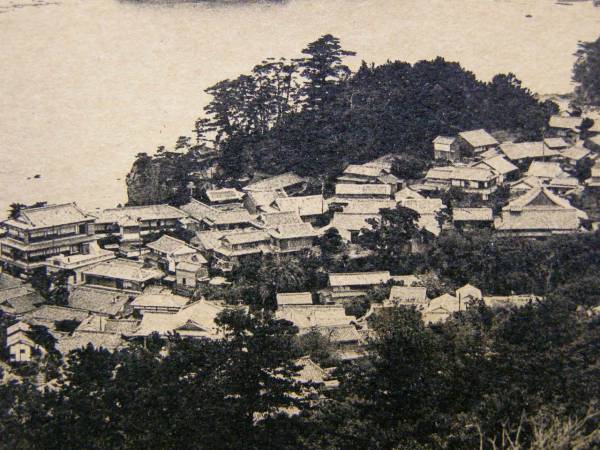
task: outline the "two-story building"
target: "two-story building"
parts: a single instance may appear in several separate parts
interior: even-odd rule
[[[50,205],[34,208],[27,208],[20,211],[16,217],[6,220],[3,224],[7,231],[5,236],[0,241],[0,260],[4,267],[17,273],[23,272],[28,274],[39,268],[44,267],[47,259],[56,255],[76,255],[89,253],[90,243],[97,241],[94,232],[94,217],[85,213],[74,202],[65,204]]]
[[[431,142],[433,143],[434,157],[436,160],[457,161],[460,157],[460,146],[458,138],[454,137],[442,136],[438,136]]]
[[[425,178],[425,188],[432,190],[445,190],[454,187],[468,193],[476,194],[480,195],[482,199],[486,200],[492,193],[496,191],[499,174],[486,167],[447,166],[443,167],[433,168],[428,171]]]
[[[96,219],[96,232],[99,238],[115,237],[120,245],[119,251],[122,256],[129,257],[138,257],[143,255],[146,250],[142,245],[160,234],[169,231],[174,232],[182,225],[181,221],[187,217],[186,213],[174,207],[164,204],[157,205],[135,206],[107,209],[101,212]]]

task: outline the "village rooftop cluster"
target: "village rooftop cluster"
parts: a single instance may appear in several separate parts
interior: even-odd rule
[[[91,215],[72,202],[25,209],[3,223],[4,233],[0,241],[0,310],[18,321],[7,330],[7,345],[13,362],[29,361],[43,350],[29,335],[30,326],[43,325],[57,340],[57,349],[63,354],[89,344],[113,350],[127,346],[131,339],[144,339],[155,333],[165,337],[177,332],[181,337],[220,339],[221,333],[213,319],[226,308],[243,308],[220,301],[192,298],[200,286],[219,286],[226,292],[233,269],[251,255],[317,252],[316,240],[330,229],[336,228],[353,255],[361,255],[360,235],[381,219],[381,211],[400,205],[419,213],[418,227],[427,238],[414,241],[411,251],[419,252],[446,229],[486,228],[500,236],[541,239],[558,234],[588,232],[597,228],[600,216],[572,205],[571,199],[600,188],[600,119],[581,135],[582,117],[553,116],[548,125],[548,136],[540,142],[500,142],[484,129],[460,132],[455,136],[438,136],[431,143],[436,162],[420,180],[401,180],[391,172],[397,157],[389,155],[364,164],[350,164],[336,180],[334,195],[307,195],[307,180],[291,172],[253,181],[239,189],[216,186],[206,190],[201,200],[194,198],[178,208],[166,204],[112,208]],[[302,333],[318,331],[334,345],[341,359],[361,358],[369,331],[368,317],[390,307],[413,306],[421,311],[426,322],[440,322],[478,298],[493,307],[524,304],[537,299],[528,292],[500,298],[470,285],[431,299],[419,274],[393,274],[386,272],[328,273],[328,287],[318,292],[278,292],[276,317],[292,321]],[[38,270],[68,274],[68,306],[47,305],[27,280]],[[345,302],[365,295],[369,289],[392,283],[389,298],[373,306],[362,318],[346,315]],[[473,199],[473,206],[448,207],[439,194],[458,190]],[[496,191],[502,188],[509,190],[508,200],[498,211],[491,202]],[[591,166],[591,176],[585,180],[577,179],[577,172],[585,163]],[[327,376],[307,360],[307,370]],[[190,239],[174,237],[183,230]]]

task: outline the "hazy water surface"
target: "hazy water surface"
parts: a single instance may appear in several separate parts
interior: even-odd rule
[[[58,2],[0,0],[0,212],[12,201],[76,201],[86,208],[111,206],[126,200],[124,177],[138,151],[152,152],[159,144],[171,145],[180,134],[187,134],[207,99],[202,91],[216,81],[242,73],[267,56],[296,57],[305,44],[328,32],[340,37],[344,46],[359,53],[348,62],[355,68],[363,59],[380,63],[392,58],[411,62],[440,55],[459,62],[485,80],[498,72],[514,72],[533,90],[544,93],[570,91],[570,69],[578,40],[594,40],[600,33],[600,10],[588,2],[567,6],[556,5],[550,0],[291,0],[285,2],[218,5],[203,3],[185,3],[173,5],[141,4],[111,0],[67,0]]]

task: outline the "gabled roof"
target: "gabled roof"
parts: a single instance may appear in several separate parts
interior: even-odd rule
[[[423,195],[407,187],[404,188],[395,193],[395,198],[396,202],[401,202],[402,200],[409,199],[421,199],[425,198]]]
[[[548,187],[553,188],[575,188],[579,186],[579,182],[577,178],[570,176],[558,176],[551,179],[549,183],[548,182]]]
[[[528,192],[512,201],[502,209],[508,211],[521,211],[526,208],[532,210],[532,209],[543,210],[550,210],[563,209],[576,210],[567,200],[556,195],[544,187],[532,189]]]
[[[560,164],[553,162],[533,161],[530,165],[528,170],[526,174],[528,176],[533,176],[541,178],[552,178],[557,177],[562,175],[566,175],[561,168]]]
[[[184,306],[175,314],[157,313],[145,313],[139,327],[134,334],[138,336],[147,336],[154,332],[164,335],[175,331],[183,336],[198,337],[209,337],[214,338],[220,335],[218,328],[214,321],[218,314],[227,308],[211,302],[200,300]]]
[[[491,208],[482,207],[480,208],[454,208],[452,214],[453,212],[453,220],[455,221],[493,221],[493,213]]]
[[[557,196],[545,188],[533,188],[528,192],[514,200],[504,207],[502,217],[496,224],[496,229],[502,231],[515,231],[540,230],[566,232],[579,230],[580,220],[587,217],[585,213],[574,208],[567,200]]]
[[[287,195],[282,191],[255,191],[247,193],[247,199],[252,203],[258,208],[264,209],[270,207],[277,199],[282,198],[287,198]]]
[[[188,254],[195,253],[198,251],[187,244],[183,241],[167,235],[163,235],[157,240],[145,245],[152,250],[170,255],[177,254],[179,255],[184,254]]]
[[[372,272],[360,272],[338,273],[329,273],[329,285],[333,287],[346,286],[353,286],[376,285],[389,281],[391,277],[389,271],[376,271]]]
[[[518,170],[518,167],[517,167],[501,155],[498,155],[493,157],[486,159],[477,164],[475,167],[486,166],[490,168],[494,171],[500,174],[505,175]]]
[[[320,215],[327,211],[328,207],[322,195],[311,195],[313,196],[285,197],[276,198],[275,203],[280,211],[292,211],[296,212],[301,216],[307,216]]]
[[[529,190],[529,189],[542,186],[542,182],[539,178],[532,176],[528,176],[516,181],[511,183],[510,186],[511,190],[514,189],[522,189]]]
[[[529,158],[536,158],[551,157],[560,155],[560,152],[546,147],[543,141],[537,141],[535,142],[507,143],[500,144],[501,150],[507,158],[514,161]]]
[[[476,299],[480,299],[483,298],[482,291],[478,288],[468,283],[457,289],[455,293],[458,298],[463,299],[470,296]]]
[[[392,187],[387,184],[341,184],[337,183],[335,187],[335,191],[336,195],[382,195],[391,196],[392,191]]]
[[[44,228],[89,221],[93,221],[94,217],[89,215],[84,212],[74,203],[67,203],[63,204],[58,204],[50,205],[34,208],[27,208],[20,211],[17,219],[10,219],[4,222],[7,224],[29,229]]]
[[[550,116],[549,125],[552,128],[565,129],[569,129],[575,131],[579,131],[579,127],[581,126],[583,119],[582,117],[563,116],[557,115]]]
[[[299,292],[297,293],[278,293],[276,296],[278,306],[295,305],[313,305],[311,292]]]
[[[250,184],[243,188],[244,191],[252,192],[261,191],[269,191],[280,190],[306,181],[305,179],[291,172],[290,172],[272,177]]]
[[[459,133],[459,136],[467,142],[474,148],[496,145],[498,144],[497,140],[484,129],[476,129],[478,130],[467,131]]]
[[[103,262],[86,269],[82,271],[83,274],[115,279],[119,279],[137,282],[142,282],[154,279],[161,279],[165,275],[158,269],[144,267],[143,263],[131,260],[119,259],[115,259],[109,261]]]
[[[107,209],[101,212],[97,218],[97,223],[116,223],[123,224],[126,222],[135,223],[139,221],[164,220],[171,219],[181,219],[186,217],[186,213],[176,208],[166,204],[160,204],[156,205],[135,206]]]
[[[219,189],[206,190],[206,195],[209,201],[212,202],[238,201],[244,197],[244,193],[232,188],[225,188]]]

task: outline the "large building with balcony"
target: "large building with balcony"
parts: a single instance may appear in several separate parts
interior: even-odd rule
[[[83,255],[89,253],[90,244],[96,240],[94,232],[94,222],[95,218],[85,213],[73,203],[68,203],[23,209],[14,217],[3,222],[6,232],[0,241],[0,261],[4,267],[16,273],[30,273],[39,268],[44,267],[47,259],[60,254],[65,255]]]

